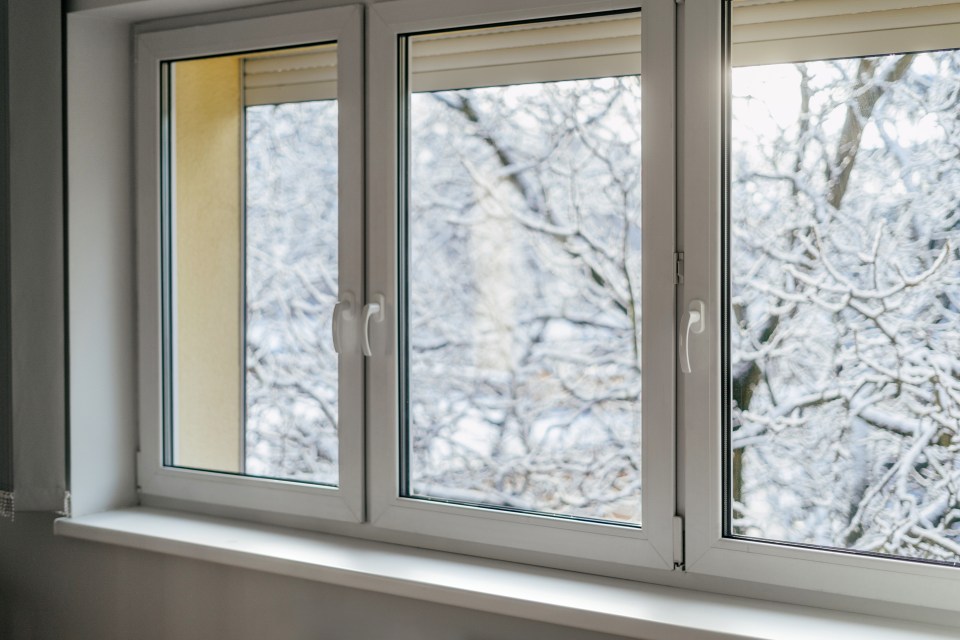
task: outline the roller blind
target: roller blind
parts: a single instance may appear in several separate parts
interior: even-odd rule
[[[943,0],[734,0],[732,35],[732,61],[734,66],[753,65],[955,48],[960,47],[960,2]]]
[[[504,28],[467,30],[418,37],[416,53],[411,62],[411,81],[413,91],[432,91],[504,84],[569,80],[595,77],[636,75],[640,73],[641,18],[622,18],[607,16],[559,24],[541,23]]]
[[[419,37],[415,56],[411,61],[412,91],[431,91],[534,82],[557,81],[640,73],[640,19],[605,16],[561,23],[541,23],[437,33]],[[296,101],[331,99],[336,95],[336,52],[319,49],[311,52],[292,55],[267,55],[248,58],[244,64],[244,104],[248,106]]]
[[[416,55],[411,61],[411,83],[415,92],[635,74],[640,74],[640,40],[641,18],[607,16],[554,25],[547,23],[445,32],[420,37]],[[733,0],[737,9],[732,27],[733,65],[742,66],[960,47],[960,1],[941,0]],[[319,46],[315,51],[293,55],[260,55],[244,60],[244,105],[254,105],[336,98],[336,52]]]
[[[245,106],[330,99],[336,98],[337,56],[335,48],[319,47],[314,50],[294,54],[274,55],[270,54],[243,59],[243,76],[244,102]]]

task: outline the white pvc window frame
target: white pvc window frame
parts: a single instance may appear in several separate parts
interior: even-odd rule
[[[147,504],[158,498],[171,505],[213,506],[353,522],[364,520],[364,449],[363,360],[356,340],[346,340],[339,361],[339,485],[335,487],[163,466],[163,402],[162,267],[161,224],[163,219],[161,169],[162,88],[161,77],[163,62],[323,43],[336,42],[339,71],[337,79],[339,149],[338,153],[339,213],[339,297],[363,300],[363,30],[362,7],[354,5],[137,34],[136,39],[135,122],[137,173],[137,244],[139,335],[139,402],[140,440],[137,470],[142,501]]]
[[[368,17],[368,185],[367,292],[385,297],[385,321],[373,325],[373,353],[367,369],[369,485],[368,508],[371,524],[383,529],[446,538],[474,545],[483,544],[637,568],[674,569],[673,518],[675,511],[674,321],[675,153],[676,0],[585,0],[562,4],[548,0],[533,0],[519,4],[512,0],[491,0],[480,5],[470,0],[399,0],[370,6]],[[405,185],[399,174],[400,107],[403,37],[424,32],[614,12],[621,10],[639,10],[643,24],[642,63],[643,102],[642,109],[642,307],[644,311],[642,338],[643,377],[642,528],[602,524],[401,497],[401,431],[398,315],[400,194]]]
[[[369,6],[365,46],[361,6],[324,9],[141,34],[136,39],[136,111],[139,404],[140,439],[138,482],[143,503],[223,512],[302,516],[321,530],[327,521],[370,522],[337,530],[351,535],[509,558],[612,575],[638,575],[629,569],[673,569],[681,561],[695,584],[710,585],[718,578],[744,581],[785,599],[800,590],[960,613],[960,570],[951,567],[724,537],[722,505],[721,286],[722,28],[722,0],[522,0],[491,0],[480,5],[470,0],[398,0]],[[400,498],[400,427],[397,345],[398,228],[399,36],[427,31],[639,9],[646,26],[643,37],[643,358],[643,527],[639,529]],[[366,367],[355,343],[340,365],[341,410],[339,488],[166,467],[162,463],[162,382],[160,202],[160,62],[332,41],[338,44],[341,293],[353,293],[361,304],[384,294],[384,320],[371,324],[373,353]],[[705,331],[691,341],[692,372],[676,372],[676,322],[693,299],[705,302]],[[674,250],[684,252],[684,279],[678,289],[674,284]],[[757,62],[779,61],[778,52],[742,50]],[[678,560],[673,515],[683,515],[682,553]],[[809,38],[809,45],[848,46],[840,34],[827,42]],[[954,24],[925,27],[941,34]]]
[[[688,35],[683,43],[684,61],[679,89],[681,122],[680,171],[684,177],[680,195],[680,249],[685,253],[685,276],[678,295],[678,309],[685,309],[692,299],[705,301],[706,330],[691,341],[693,371],[678,378],[678,418],[683,488],[681,505],[685,518],[685,569],[690,573],[921,607],[960,612],[960,568],[899,559],[863,556],[847,552],[723,537],[723,434],[721,333],[722,271],[721,183],[723,78],[722,44],[723,2],[711,2],[685,2],[679,30]]]

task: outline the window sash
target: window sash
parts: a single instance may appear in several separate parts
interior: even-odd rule
[[[724,454],[722,404],[727,396],[721,390],[723,336],[721,330],[724,253],[721,205],[725,187],[722,180],[722,135],[725,131],[723,81],[726,73],[716,52],[723,51],[723,3],[685,3],[680,31],[697,35],[682,42],[686,63],[681,71],[680,99],[681,145],[679,149],[684,187],[679,191],[681,224],[680,247],[685,256],[685,276],[678,295],[678,312],[696,298],[705,302],[707,329],[690,344],[694,365],[692,372],[678,377],[680,459],[685,517],[685,570],[690,573],[842,596],[869,598],[908,605],[957,611],[960,576],[956,568],[932,565],[895,558],[866,557],[845,552],[723,537]]]
[[[336,41],[340,72],[337,82],[339,141],[339,298],[351,295],[359,301],[363,294],[363,128],[363,67],[361,7],[347,6],[173,30],[140,34],[137,39],[136,122],[138,174],[138,243],[140,342],[140,451],[138,455],[138,476],[144,504],[213,505],[306,517],[358,522],[363,519],[363,362],[358,347],[344,350],[339,359],[339,486],[334,488],[289,481],[240,476],[164,466],[164,375],[162,312],[162,200],[167,199],[161,177],[162,109],[162,63],[182,59]]]
[[[673,315],[655,311],[672,308],[674,297],[673,242],[663,240],[674,237],[674,65],[675,3],[671,0],[646,0],[642,2],[580,2],[558,9],[549,1],[526,2],[521,9],[508,0],[487,3],[481,16],[469,0],[432,0],[412,6],[403,0],[371,6],[368,18],[369,171],[368,188],[368,254],[367,292],[386,296],[386,321],[375,325],[373,335],[375,350],[367,368],[370,474],[369,511],[373,524],[386,529],[458,540],[470,545],[502,547],[556,554],[581,560],[607,562],[621,567],[673,569],[674,464],[673,345]],[[642,64],[643,86],[643,185],[642,308],[646,310],[642,336],[643,380],[642,529],[600,524],[400,497],[402,489],[400,453],[402,445],[398,347],[399,215],[403,194],[400,160],[403,145],[399,106],[400,74],[405,67],[399,38],[407,34],[614,11],[620,9],[641,10],[644,32]]]

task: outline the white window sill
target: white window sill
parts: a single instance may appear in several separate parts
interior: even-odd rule
[[[334,536],[263,526],[151,508],[133,508],[55,521],[57,535],[135,548],[472,609],[646,640],[864,638],[873,640],[904,639],[917,640],[957,638],[956,630],[790,605],[780,605],[748,599],[546,569]]]

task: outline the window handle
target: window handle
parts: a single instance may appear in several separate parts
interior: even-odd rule
[[[705,308],[703,300],[692,300],[682,318],[678,345],[681,370],[684,374],[689,374],[692,370],[689,347],[690,337],[691,333],[696,334],[702,334],[705,328]]]
[[[370,340],[370,322],[372,318],[376,322],[382,322],[384,315],[384,297],[381,293],[374,296],[375,302],[367,303],[364,308],[363,319],[362,344],[362,351],[364,355],[369,357],[373,355]]]
[[[352,319],[354,306],[354,297],[352,293],[346,293],[340,301],[339,299],[334,308],[332,323],[332,337],[334,349],[337,354],[342,353],[342,324],[343,316],[346,315],[347,319]]]

